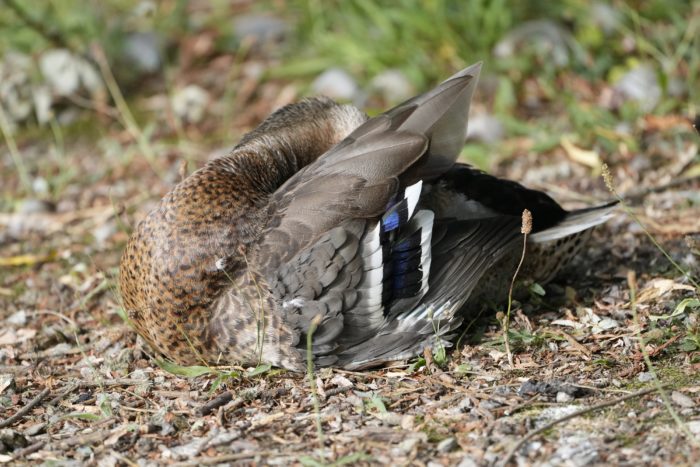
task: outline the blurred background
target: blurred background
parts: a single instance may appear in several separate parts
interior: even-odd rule
[[[584,202],[611,197],[599,176],[603,161],[611,166],[621,193],[650,188],[700,174],[696,135],[690,122],[698,110],[700,57],[700,2],[681,0],[598,1],[418,0],[377,1],[363,0],[213,1],[65,0],[0,0],[0,128],[4,144],[0,149],[0,244],[6,264],[22,265],[62,258],[64,268],[86,263],[93,269],[116,272],[117,258],[132,226],[178,180],[210,159],[227,153],[242,135],[278,107],[308,95],[325,94],[375,114],[435,84],[462,67],[483,59],[484,69],[470,120],[470,143],[464,149],[463,158],[480,167],[548,191],[564,201]],[[691,204],[700,203],[699,195],[691,190],[683,193]],[[18,296],[6,278],[5,297]],[[50,242],[28,241],[61,232]]]

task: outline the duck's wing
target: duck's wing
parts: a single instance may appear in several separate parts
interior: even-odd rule
[[[313,338],[313,353],[317,364],[340,364],[347,367],[362,367],[409,356],[434,342],[432,335],[443,336],[460,324],[454,315],[462,295],[456,291],[452,300],[447,292],[439,296],[440,302],[420,303],[430,287],[441,288],[430,280],[434,213],[416,208],[422,194],[421,180],[433,180],[452,166],[463,144],[469,105],[480,67],[476,65],[460,72],[431,91],[408,101],[380,116],[369,120],[338,145],[293,177],[274,194],[269,205],[270,225],[262,237],[254,262],[269,284],[282,309],[286,322],[297,330],[296,346],[302,351],[311,321],[316,315],[320,321]],[[473,253],[473,262],[465,266],[482,266],[511,240],[513,229],[498,233],[498,225],[487,221],[461,226],[460,235],[445,238]],[[448,280],[452,292],[458,287]]]
[[[262,269],[272,271],[307,247],[327,231],[350,219],[378,219],[396,198],[401,188],[415,183],[404,183],[403,178],[409,171],[414,171],[416,178],[433,177],[436,172],[448,170],[456,159],[466,134],[468,110],[481,65],[476,64],[458,73],[427,93],[412,99],[377,117],[368,120],[337,145],[292,177],[274,193],[269,203],[269,227],[260,244]]]

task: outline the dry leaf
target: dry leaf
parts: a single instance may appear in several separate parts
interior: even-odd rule
[[[560,142],[561,145],[570,159],[576,162],[589,167],[593,169],[594,175],[600,175],[602,168],[602,162],[599,155],[596,151],[583,149],[575,146],[567,136],[562,136]]]

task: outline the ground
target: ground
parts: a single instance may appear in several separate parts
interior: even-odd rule
[[[633,40],[628,52],[640,60],[672,53],[647,37],[669,37],[678,28],[677,67],[658,80],[645,81],[641,97],[619,83],[641,66],[633,61],[593,75],[573,65],[537,70],[515,68],[518,57],[504,56],[505,39],[484,56],[485,70],[472,112],[472,132],[462,158],[498,174],[544,190],[570,208],[621,197],[625,200],[616,217],[597,229],[586,251],[554,282],[513,303],[506,348],[502,315],[488,310],[469,320],[453,348],[376,370],[359,372],[327,369],[301,375],[263,366],[255,368],[175,367],[157,360],[124,320],[116,283],[119,257],[131,229],[182,176],[230,149],[238,139],[273,109],[315,91],[306,75],[331,66],[321,59],[305,69],[254,43],[243,53],[226,53],[226,39],[211,21],[177,39],[176,76],[154,72],[122,77],[112,54],[92,45],[92,63],[102,82],[81,101],[52,93],[54,117],[42,123],[24,120],[3,100],[0,187],[0,455],[4,463],[130,465],[166,464],[439,465],[694,465],[700,458],[700,303],[698,293],[700,246],[700,139],[691,125],[698,64],[692,31],[700,24],[698,5],[681,20],[637,18],[639,29],[609,40]],[[384,64],[358,61],[348,98],[372,112],[402,98],[373,89],[368,78]],[[590,31],[562,12],[589,55],[588,67],[598,69],[604,53],[586,41]],[[446,74],[463,64],[448,46],[437,57]],[[428,73],[408,83],[419,91],[442,77]],[[290,34],[288,25],[266,23],[263,31]],[[661,84],[675,80],[687,86],[676,95]],[[350,48],[351,39],[338,34],[336,45]],[[316,42],[314,53],[327,58],[329,53]],[[607,185],[602,176],[604,161],[610,167]],[[636,80],[650,78],[637,70]]]

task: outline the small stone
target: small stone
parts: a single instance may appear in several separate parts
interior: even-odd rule
[[[620,79],[614,86],[615,91],[626,101],[633,101],[638,103],[641,110],[647,112],[652,110],[659,102],[662,96],[662,92],[656,72],[652,66],[648,64],[640,64],[623,75]]]
[[[503,139],[505,132],[504,128],[500,120],[496,117],[492,115],[484,113],[478,113],[469,119],[467,138],[469,140],[473,140],[480,141],[487,144],[493,144]]]
[[[383,72],[375,76],[370,83],[370,87],[379,93],[386,100],[390,102],[399,102],[408,99],[413,95],[415,90],[409,80],[401,71],[391,69]]]
[[[0,374],[0,394],[3,392],[8,388],[13,389],[15,388],[15,382],[14,377],[13,375],[8,373],[9,374]]]
[[[351,100],[357,96],[358,92],[358,85],[349,73],[339,68],[331,68],[320,75],[314,80],[311,86],[313,94],[324,95],[333,99],[344,100]]]
[[[87,446],[81,446],[75,449],[76,456],[80,459],[84,460],[87,459],[93,455],[93,451],[91,447]]]
[[[700,420],[695,420],[693,421],[688,421],[686,424],[688,428],[693,434],[700,435]]]
[[[574,40],[570,33],[554,21],[548,20],[535,20],[522,23],[503,37],[496,45],[493,52],[497,58],[506,58],[514,56],[526,49],[535,51],[540,57],[545,57],[554,65],[559,67],[568,65],[570,61],[570,47]]]
[[[439,442],[437,446],[437,451],[441,453],[448,453],[454,450],[459,446],[455,438],[449,437]]]
[[[477,463],[473,458],[468,455],[464,456],[458,465],[458,467],[478,467]]]
[[[612,34],[617,30],[622,20],[620,11],[605,3],[601,2],[595,2],[590,7],[591,20],[594,24],[600,27],[605,34]]]
[[[407,454],[411,452],[421,441],[421,437],[410,437],[401,442],[397,447],[399,452],[403,454]]]
[[[49,191],[49,183],[45,178],[41,177],[35,177],[32,182],[32,188],[36,194],[47,194]]]
[[[20,310],[10,315],[6,320],[6,322],[11,325],[18,326],[24,326],[27,322],[27,314],[25,310]]]
[[[162,60],[160,51],[159,38],[152,32],[137,32],[129,35],[125,38],[123,48],[123,53],[130,64],[138,71],[144,73],[153,73],[157,71],[161,68]]]
[[[190,123],[196,123],[202,120],[210,100],[209,94],[202,88],[196,85],[189,85],[175,92],[172,98],[172,104],[173,110],[178,117],[184,121]]]
[[[637,377],[638,381],[643,382],[648,382],[653,380],[653,377],[651,373],[649,372],[640,372]]]
[[[381,412],[377,414],[377,418],[378,418],[388,425],[394,426],[398,426],[402,424],[403,419],[402,415],[395,412]]]
[[[678,391],[672,391],[671,398],[673,402],[681,407],[686,408],[691,408],[696,405],[694,401],[688,396]]]
[[[400,423],[401,428],[408,431],[412,431],[415,426],[415,420],[414,416],[407,414],[406,414],[402,416],[401,425]]]
[[[263,14],[247,14],[238,16],[234,19],[233,26],[233,32],[237,39],[242,40],[246,39],[252,41],[257,44],[282,40],[290,30],[289,24],[280,18]]]
[[[102,88],[102,82],[97,72],[92,65],[82,58],[65,49],[53,49],[45,52],[39,57],[39,67],[46,81],[51,88],[54,94],[60,96],[67,96],[79,91],[82,88],[94,92]]]
[[[574,397],[568,393],[563,391],[559,391],[556,395],[556,402],[559,403],[566,403],[570,402],[574,400]]]
[[[25,447],[29,444],[25,436],[21,433],[13,429],[2,429],[0,432],[0,445],[3,445],[11,451]]]
[[[597,325],[600,329],[605,330],[613,329],[619,327],[619,323],[615,320],[610,318],[602,318],[597,324]]]
[[[95,240],[98,245],[102,246],[106,244],[107,240],[113,236],[118,231],[117,227],[116,222],[110,220],[100,225],[94,229],[92,233]]]

